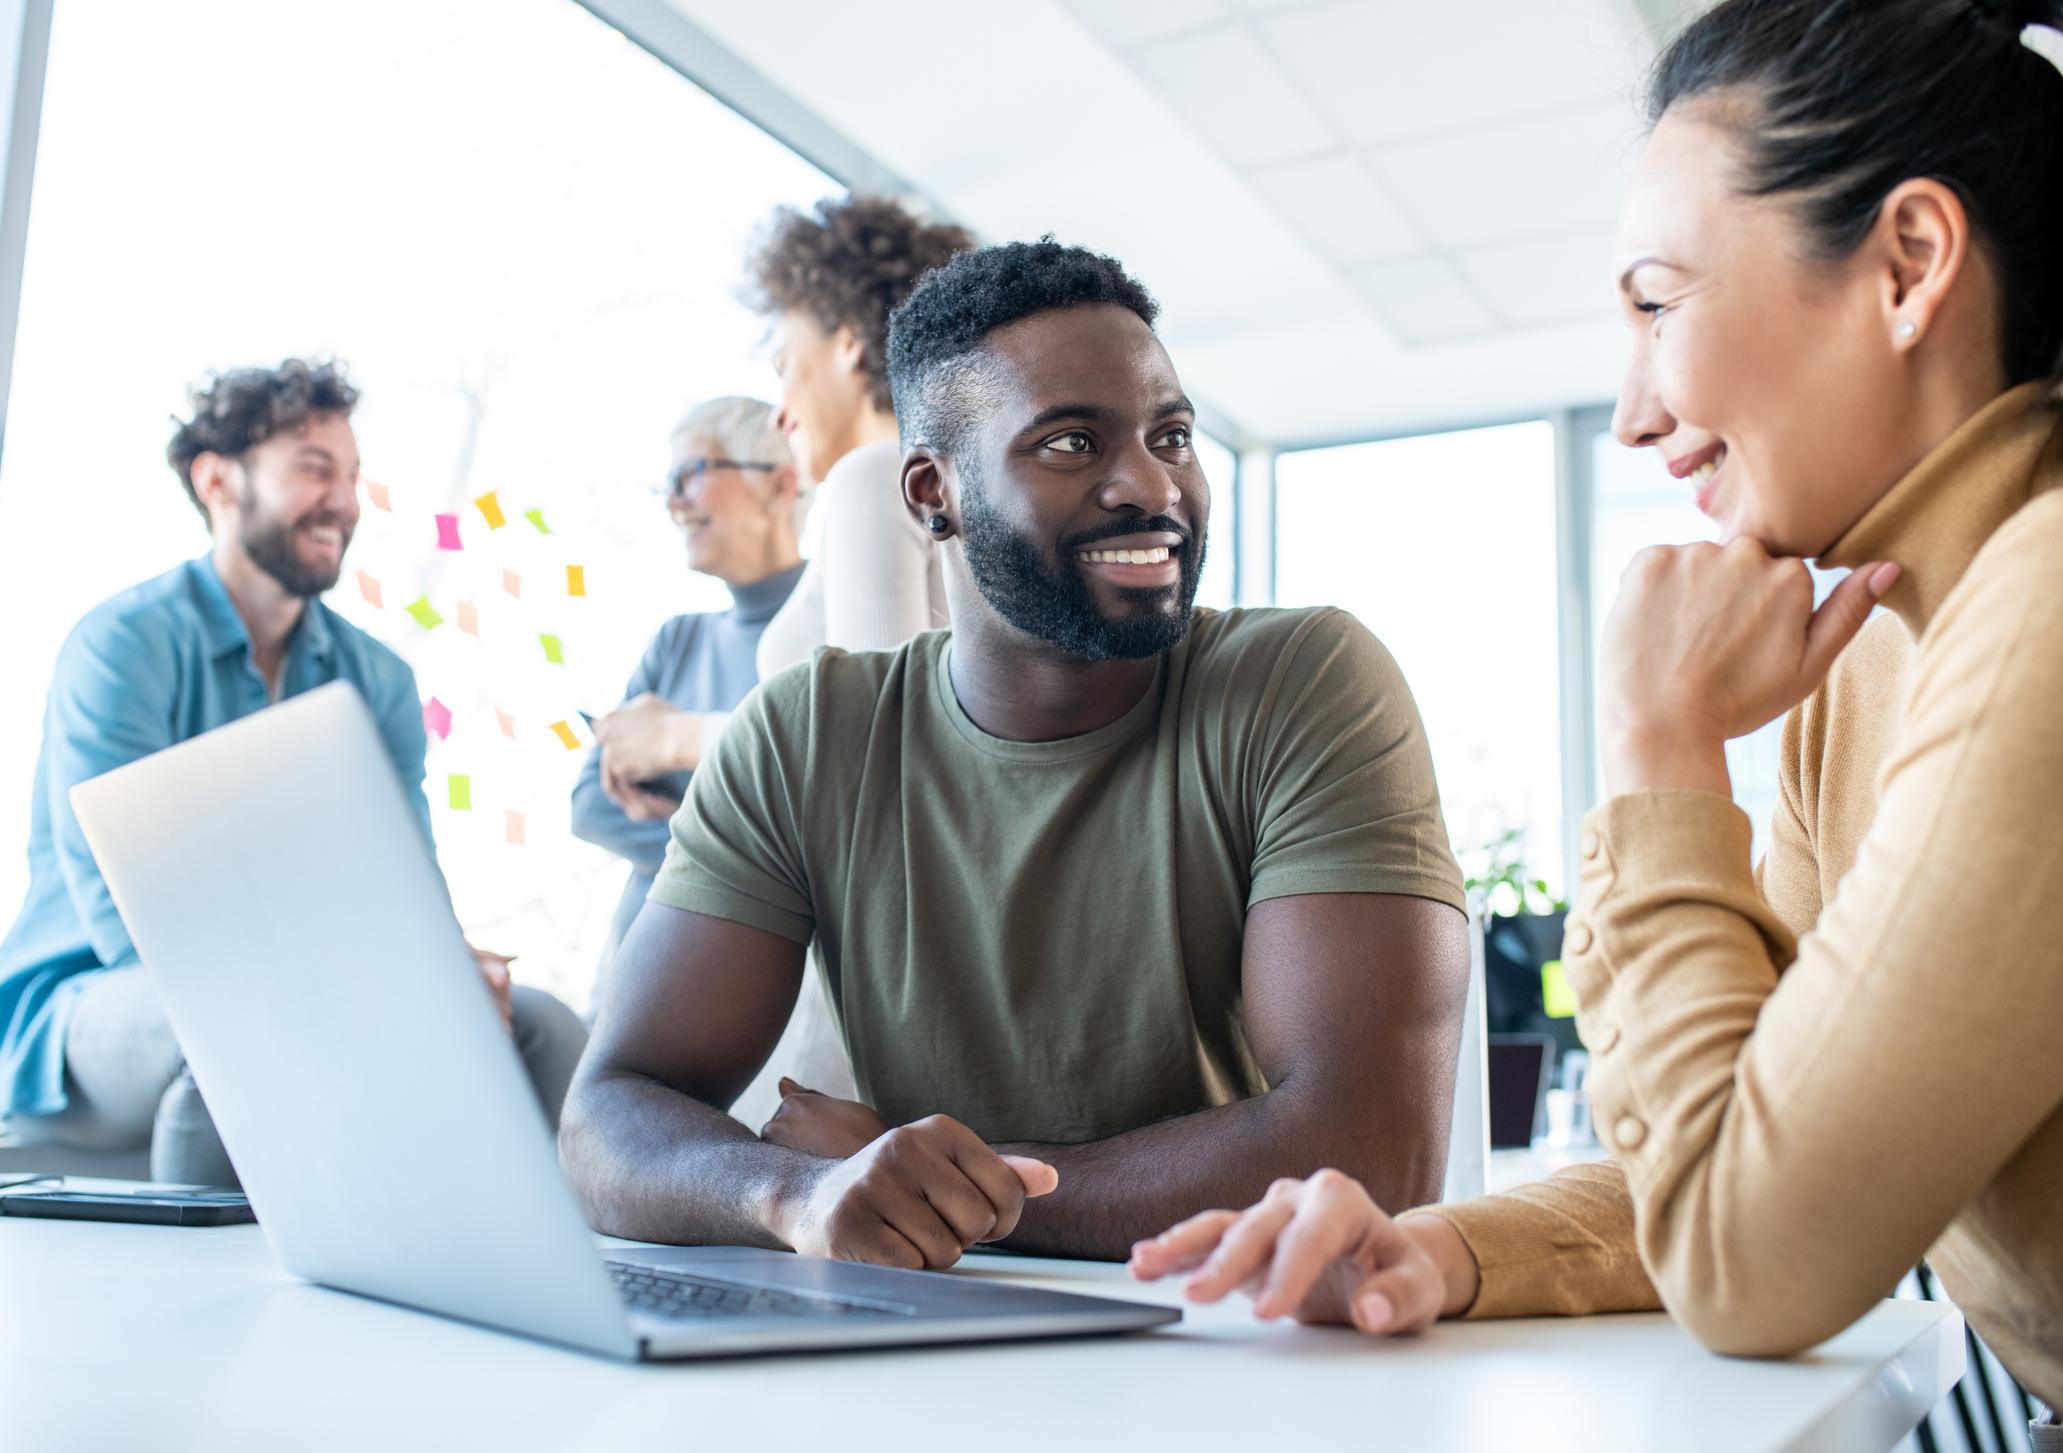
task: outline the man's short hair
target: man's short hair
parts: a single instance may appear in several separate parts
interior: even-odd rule
[[[213,374],[189,391],[192,417],[175,421],[176,429],[167,447],[167,458],[204,520],[208,512],[196,494],[191,475],[192,464],[202,452],[237,458],[272,437],[298,429],[316,414],[336,414],[348,417],[359,400],[359,392],[347,379],[340,364],[333,361],[308,362],[290,357],[275,368],[246,367]]]
[[[995,330],[1042,312],[1102,303],[1129,309],[1151,328],[1158,317],[1158,304],[1113,258],[1078,247],[1064,246],[1048,236],[1034,242],[1009,243],[964,253],[924,277],[889,322],[888,366],[903,446],[922,443],[949,456],[958,451],[987,378],[982,343]]]
[[[861,364],[875,406],[885,412],[892,406],[885,356],[889,315],[925,273],[975,245],[974,236],[962,227],[923,220],[896,201],[880,197],[854,196],[820,201],[807,213],[789,207],[778,209],[754,245],[744,298],[756,311],[772,314],[794,309],[806,314],[828,333],[848,326],[862,348]]]

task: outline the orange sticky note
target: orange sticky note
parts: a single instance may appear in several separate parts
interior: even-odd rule
[[[525,841],[525,819],[522,813],[512,810],[505,810],[505,838],[508,843],[514,845],[523,845]]]
[[[381,607],[383,603],[380,582],[363,570],[357,570],[355,574],[358,585],[365,600],[376,608]]]
[[[568,750],[579,750],[580,742],[567,721],[561,720],[552,724],[550,729]]]
[[[584,567],[577,564],[570,564],[566,567],[567,581],[568,596],[580,597],[585,595]]]
[[[512,715],[496,707],[496,714],[500,728],[504,736],[513,739],[515,735],[515,720]]]
[[[521,598],[521,576],[514,571],[504,567],[502,574],[502,583],[504,591],[513,597]]]
[[[456,611],[457,626],[460,631],[479,636],[477,608],[473,602],[462,601],[457,604]]]
[[[492,491],[476,498],[473,502],[480,511],[490,530],[499,530],[506,522],[505,515],[499,505],[496,493]]]
[[[384,511],[392,512],[391,498],[389,490],[385,485],[365,479],[364,484],[370,502],[377,508]]]

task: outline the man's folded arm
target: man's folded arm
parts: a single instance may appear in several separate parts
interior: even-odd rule
[[[762,1141],[725,1112],[774,1051],[798,996],[805,961],[803,944],[766,929],[653,903],[640,912],[618,953],[594,1032],[566,1102],[560,1136],[561,1156],[594,1226],[612,1235],[683,1244],[784,1245],[768,1226],[768,1212],[818,1160]]]
[[[1059,1190],[1027,1205],[1010,1248],[1030,1252],[1121,1260],[1134,1243],[1205,1209],[1251,1205],[1280,1177],[1303,1177],[1329,1165],[1362,1180],[1380,1205],[1414,1206],[1438,1199],[1444,1171],[1468,964],[1467,922],[1455,908],[1424,898],[1380,893],[1325,893],[1276,898],[1254,905],[1248,916],[1241,955],[1244,1016],[1252,1051],[1270,1087],[1264,1094],[1086,1144],[997,1147],[1050,1162],[1059,1170]]]

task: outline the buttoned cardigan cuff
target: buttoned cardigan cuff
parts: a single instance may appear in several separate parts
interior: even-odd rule
[[[1559,1282],[1567,1252],[1542,1233],[1538,1208],[1486,1196],[1460,1202],[1421,1207],[1405,1215],[1432,1214],[1446,1221],[1462,1239],[1475,1259],[1479,1279],[1475,1299],[1458,1317],[1467,1320],[1549,1314],[1560,1310]]]
[[[1754,892],[1752,856],[1753,833],[1750,819],[1730,798],[1698,790],[1659,790],[1621,794],[1586,814],[1579,833],[1579,909],[1596,909],[1611,897],[1665,885],[1690,889],[1704,883],[1723,893],[1742,888]]]

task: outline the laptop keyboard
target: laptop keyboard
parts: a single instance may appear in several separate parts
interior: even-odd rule
[[[798,1316],[820,1317],[859,1313],[877,1315],[887,1308],[845,1302],[837,1299],[713,1281],[610,1260],[606,1263],[624,1302],[633,1311],[668,1319],[693,1319],[735,1317]]]

